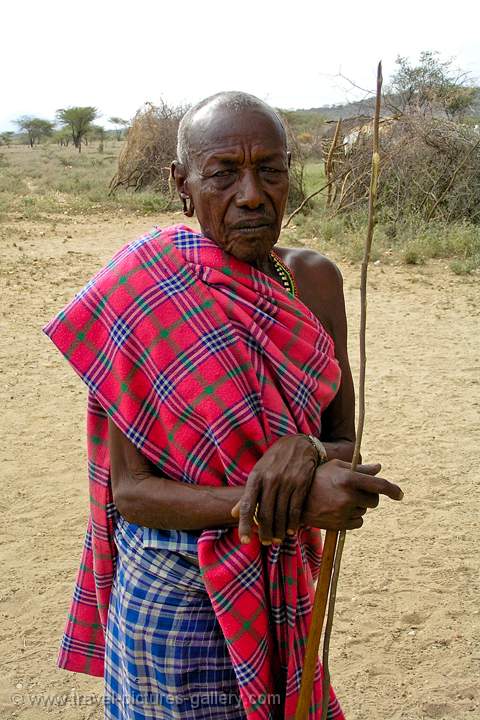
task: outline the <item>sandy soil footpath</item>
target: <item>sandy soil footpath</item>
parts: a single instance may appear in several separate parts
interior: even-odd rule
[[[400,483],[407,494],[402,505],[385,502],[368,519],[362,531],[348,535],[340,587],[331,661],[333,681],[349,720],[480,719],[479,471],[480,421],[480,290],[477,278],[457,278],[440,263],[415,270],[381,265],[372,267],[370,278],[368,354],[368,412],[364,458],[383,461],[383,475]],[[82,384],[41,331],[41,327],[121,245],[153,225],[152,219],[119,217],[50,224],[20,222],[1,226],[1,329],[0,342],[2,414],[2,493],[0,622],[1,630],[0,718],[34,720],[46,717],[79,720],[100,718],[101,681],[55,669],[55,659],[80,555],[87,513],[84,424],[86,392]],[[357,373],[358,268],[342,265],[349,316],[352,366]]]

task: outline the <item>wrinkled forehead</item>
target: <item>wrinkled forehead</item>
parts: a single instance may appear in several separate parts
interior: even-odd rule
[[[278,117],[267,109],[255,108],[247,108],[237,109],[222,107],[218,108],[204,107],[196,115],[190,131],[190,156],[198,159],[213,153],[219,153],[236,148],[254,150],[261,153],[276,154],[286,154],[287,148],[285,131]]]

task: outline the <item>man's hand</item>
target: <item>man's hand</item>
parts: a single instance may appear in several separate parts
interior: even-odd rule
[[[258,505],[256,516],[258,520],[260,539],[265,544],[282,541],[289,528],[293,535],[300,520],[300,515],[315,474],[317,457],[316,450],[305,435],[283,436],[269,448],[255,465],[248,478],[241,501],[233,508],[232,515],[239,518],[239,532],[242,542],[248,542],[254,526],[254,516]]]
[[[294,534],[301,525],[333,530],[354,529],[361,527],[363,523],[363,516],[369,508],[378,507],[380,493],[396,500],[402,500],[403,494],[399,487],[382,478],[376,477],[381,468],[380,464],[359,465],[356,471],[352,472],[349,464],[340,460],[332,460],[318,467],[315,471],[304,498],[299,491],[285,497],[281,491],[277,492],[275,505],[268,503],[264,509],[263,495],[257,491],[260,481],[257,474],[258,462],[254,469],[250,490],[247,494],[249,476],[244,496],[232,511],[233,515],[239,517],[239,532],[242,542],[248,542],[252,532],[256,504],[260,503],[257,515],[260,539],[265,544],[282,541],[286,534]]]
[[[376,508],[379,503],[379,495],[383,494],[394,500],[402,500],[403,494],[400,487],[384,479],[377,476],[381,468],[381,464],[372,464],[358,465],[356,471],[351,471],[350,464],[339,460],[334,460],[318,467],[300,519],[302,525],[331,530],[350,530],[360,528],[363,524],[363,515],[371,508]]]

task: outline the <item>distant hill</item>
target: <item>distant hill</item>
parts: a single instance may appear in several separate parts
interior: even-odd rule
[[[372,115],[374,110],[375,100],[373,96],[360,101],[343,104],[322,106],[322,107],[304,109],[306,112],[313,113],[317,113],[322,116],[325,120],[331,120],[335,121],[339,119],[345,119],[365,115]]]
[[[373,116],[375,103],[375,98],[372,96],[362,100],[345,104],[327,105],[319,107],[302,109],[294,112],[317,113],[327,121],[335,121],[339,119],[346,119],[361,116]],[[387,94],[384,98],[382,115],[391,115],[394,111],[394,107],[396,104],[396,99],[394,95],[389,96]],[[477,88],[476,97],[471,110],[467,115],[480,118],[480,88]]]

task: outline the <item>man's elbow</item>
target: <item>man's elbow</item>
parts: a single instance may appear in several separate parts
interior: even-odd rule
[[[140,488],[137,483],[133,482],[133,478],[125,476],[121,477],[117,477],[112,473],[111,479],[112,485],[112,493],[114,505],[122,517],[129,522],[137,524],[142,524],[140,520],[142,513],[143,502],[142,501]]]
[[[136,523],[136,519],[137,515],[135,507],[135,503],[132,499],[129,493],[122,490],[113,491],[113,501],[116,508],[122,517],[129,522]]]

